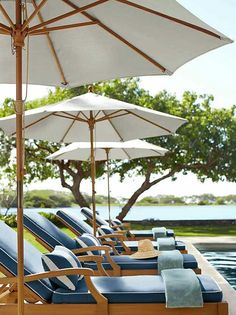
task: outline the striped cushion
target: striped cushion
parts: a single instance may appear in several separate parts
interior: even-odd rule
[[[65,268],[81,268],[81,265],[78,259],[74,254],[73,252],[66,248],[62,246],[56,246],[53,252],[45,254],[42,255],[42,260],[43,266],[45,271],[54,271],[59,270]],[[77,289],[78,280],[80,280],[84,277],[81,275],[67,275],[65,276],[61,276],[53,278],[50,278],[50,282],[51,281],[58,286],[62,288],[68,289],[74,291]]]
[[[115,234],[114,230],[110,227],[107,225],[100,225],[102,226],[98,227],[97,232],[98,230],[99,235],[104,236],[108,234]],[[117,239],[113,237],[112,238],[108,237],[104,239],[107,241],[117,241]]]
[[[77,237],[75,239],[77,244],[77,248],[86,248],[90,246],[101,246],[101,244],[98,239],[94,236],[90,234],[85,233],[81,235],[83,236]],[[99,250],[95,250],[97,251],[90,251],[83,253],[80,254],[82,255],[102,255],[101,251]]]

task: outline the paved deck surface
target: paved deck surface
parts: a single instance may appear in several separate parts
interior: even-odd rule
[[[197,249],[195,246],[208,249],[215,249],[213,248],[222,249],[234,249],[236,252],[236,237],[231,237],[226,236],[222,237],[178,237],[178,240],[182,240],[187,244],[188,252],[194,255],[198,262],[199,266],[202,270],[202,274],[207,274],[211,276],[219,285],[223,289],[224,298],[229,304],[229,315],[236,315],[236,292],[230,285],[223,277],[203,256]]]

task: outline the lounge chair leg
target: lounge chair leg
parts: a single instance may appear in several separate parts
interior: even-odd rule
[[[228,315],[228,303],[223,301],[222,303],[218,303],[218,315]]]

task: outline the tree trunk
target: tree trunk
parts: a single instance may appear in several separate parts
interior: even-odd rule
[[[153,184],[149,182],[149,177],[151,176],[146,176],[146,178],[145,180],[139,189],[135,191],[131,197],[129,199],[125,205],[126,206],[123,206],[121,211],[116,218],[122,221],[128,213],[130,209],[136,202],[139,196],[145,191],[149,189],[152,185]]]
[[[82,194],[79,189],[79,187],[74,187],[74,184],[71,189],[71,191],[74,197],[76,202],[78,203],[80,207],[90,207],[89,203],[86,200]]]
[[[81,181],[83,180],[83,175],[82,177],[79,171],[76,173],[71,169],[70,169],[68,165],[67,166],[64,162],[60,162],[56,164],[59,166],[61,183],[62,187],[64,187],[70,190],[72,193],[74,197],[76,202],[78,203],[80,207],[89,207],[89,203],[86,200],[82,194],[80,190]],[[73,180],[73,184],[72,185],[67,182],[66,179],[64,172],[65,170],[71,176]]]
[[[172,176],[180,169],[177,166],[176,168],[170,171],[165,175],[157,179],[150,182],[151,172],[152,174],[151,170],[147,173],[145,177],[145,181],[143,183],[133,194],[127,202],[122,208],[121,212],[118,214],[117,219],[121,220],[122,221],[128,213],[133,205],[135,204],[139,196],[144,192],[150,188],[163,180]]]

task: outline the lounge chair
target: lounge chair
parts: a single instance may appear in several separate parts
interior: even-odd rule
[[[99,235],[104,237],[103,240],[106,244],[111,246],[120,252],[124,252],[124,254],[129,255],[137,251],[138,249],[138,241],[125,241],[125,237],[106,224],[107,225],[102,225],[97,228]],[[93,231],[90,225],[89,225],[74,214],[70,214],[64,211],[60,210],[56,214],[57,218],[66,226],[77,236],[81,235],[85,233],[93,234]],[[186,246],[185,246],[184,242],[175,240],[175,249],[180,250],[182,254],[187,254]],[[157,243],[153,242],[154,247],[157,247]]]
[[[45,272],[42,263],[41,254],[37,249],[27,242],[25,242],[25,252],[24,266],[25,274],[24,283],[25,289],[24,293],[26,302],[24,308],[26,315],[50,315],[54,314],[61,315],[69,314],[92,315],[134,315],[132,314],[141,315],[145,314],[152,315],[160,314],[165,315],[207,315],[228,315],[228,306],[227,302],[222,302],[222,291],[214,281],[208,276],[197,276],[201,286],[202,295],[204,303],[202,308],[178,308],[167,309],[165,303],[166,303],[164,283],[161,276],[112,277],[93,277],[93,270],[84,268],[71,268]],[[1,221],[0,226],[0,270],[7,276],[0,278],[0,314],[5,315],[15,315],[17,312],[17,243],[15,231]],[[68,276],[71,275],[85,275],[78,284],[77,289],[73,291],[54,286],[49,279],[61,276]]]
[[[128,239],[130,240],[134,240],[149,239],[154,240],[153,230],[127,230],[127,229],[126,225],[121,222],[120,220],[116,219],[112,220],[110,224],[105,220],[98,215],[96,215],[96,221],[97,227],[102,226],[100,225],[111,225],[112,228],[117,231],[122,232],[122,231],[126,233]],[[92,209],[87,208],[83,207],[85,208],[81,208],[81,213],[85,216],[88,221],[92,223],[93,221],[93,214],[91,210]],[[172,229],[167,229],[166,232],[166,236],[169,237],[175,237],[174,232]]]
[[[140,275],[144,274],[148,275],[157,274],[158,264],[158,259],[156,258],[141,260],[137,260],[125,255],[116,255],[110,256],[110,252],[111,248],[107,246],[98,246],[95,242],[92,248],[90,243],[85,244],[84,248],[81,248],[76,240],[71,238],[60,229],[47,219],[36,212],[32,212],[32,213],[24,215],[24,227],[33,234],[37,241],[50,251],[51,251],[58,245],[64,246],[79,255],[96,250],[100,250],[105,251],[103,266],[107,273],[114,276],[129,275]],[[184,268],[191,268],[197,273],[201,273],[196,260],[193,255],[187,254],[183,254],[183,264]],[[98,273],[96,269],[97,265],[93,262],[87,262],[83,265],[94,270],[96,275]]]

